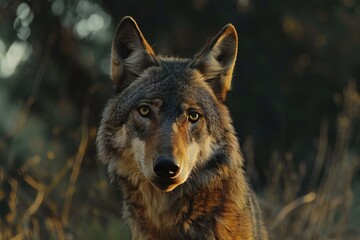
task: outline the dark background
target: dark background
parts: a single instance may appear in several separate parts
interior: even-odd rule
[[[320,191],[331,174],[342,179],[333,184],[342,183],[344,176],[351,176],[345,184],[354,200],[349,206],[343,200],[343,207],[352,212],[346,219],[341,234],[354,232],[360,221],[358,172],[360,144],[359,118],[360,114],[360,99],[358,92],[360,81],[360,3],[355,0],[271,1],[257,0],[217,1],[213,0],[151,1],[43,0],[21,1],[0,0],[0,232],[4,239],[20,234],[24,237],[37,239],[46,236],[58,238],[114,238],[126,231],[120,219],[120,198],[115,187],[109,187],[104,170],[96,163],[95,138],[103,107],[113,90],[109,76],[110,47],[115,28],[123,16],[130,15],[137,21],[144,35],[157,54],[191,57],[225,25],[230,22],[236,27],[239,37],[239,51],[232,89],[227,100],[247,162],[247,170],[259,195],[269,224],[285,205],[312,191]],[[270,236],[287,236],[281,229],[273,227]],[[334,232],[324,230],[319,236],[334,236]],[[338,175],[330,172],[335,161]],[[328,196],[340,195],[346,200],[344,193],[335,192]],[[327,147],[322,158],[321,143]],[[287,215],[285,222],[291,222],[294,217]],[[341,218],[335,213],[334,224]],[[323,159],[317,166],[317,159]]]

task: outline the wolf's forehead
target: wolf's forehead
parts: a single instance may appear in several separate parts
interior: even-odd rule
[[[185,91],[183,90],[189,86],[189,75],[190,69],[188,68],[189,60],[184,59],[180,59],[173,61],[167,59],[161,61],[160,67],[153,68],[144,75],[139,78],[142,81],[138,81],[136,84],[138,88],[142,88],[141,92],[145,95],[155,97],[157,96],[155,95],[168,97],[173,96],[178,96],[180,95]]]
[[[161,105],[162,109],[167,108],[169,111],[177,109],[182,106],[183,103],[196,105],[201,102],[212,100],[209,93],[190,78],[191,71],[188,66],[190,61],[185,59],[171,60],[167,59],[162,61],[161,62],[161,66],[148,70],[128,87],[121,95],[121,102],[120,104],[122,109],[128,111],[143,101],[151,101],[155,99],[161,100]]]
[[[192,108],[203,109],[203,111],[207,111],[215,106],[215,102],[213,97],[206,88],[203,88],[190,81],[186,81],[176,84],[166,84],[152,88],[148,88],[148,92],[143,94],[140,101],[144,101],[150,103],[168,114],[175,113],[183,112],[187,110]]]
[[[183,103],[190,104],[195,104],[198,102],[213,100],[208,91],[203,85],[199,84],[191,77],[193,70],[188,67],[190,60],[186,59],[178,59],[174,60],[170,59],[161,61],[161,67],[154,70],[147,75],[147,77],[143,78],[141,83],[138,83],[138,87],[144,90],[137,92],[143,95],[144,98],[154,99],[156,98],[161,99],[164,105],[170,105],[180,107]]]
[[[180,73],[186,70],[188,66],[190,63],[190,59],[180,58],[161,58],[160,60],[160,64],[162,67],[163,71],[170,73]]]

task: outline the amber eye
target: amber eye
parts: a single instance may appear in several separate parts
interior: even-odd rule
[[[150,108],[147,106],[140,106],[138,109],[139,114],[143,117],[145,117],[149,116],[150,112]]]
[[[196,112],[190,112],[188,115],[188,121],[192,122],[193,123],[197,122],[199,120],[200,116],[200,114]]]

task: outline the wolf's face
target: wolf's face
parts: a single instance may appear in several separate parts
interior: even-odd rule
[[[145,95],[131,111],[125,125],[128,132],[131,132],[131,147],[134,154],[134,158],[139,168],[146,178],[158,189],[164,191],[170,191],[180,184],[186,181],[195,164],[199,165],[199,161],[209,155],[213,145],[213,141],[207,128],[204,109],[198,104],[180,96],[176,96],[172,99],[162,97],[162,93],[157,96],[147,98]],[[170,91],[166,94],[178,94]]]
[[[112,77],[116,91],[105,110],[97,138],[98,152],[101,161],[108,166],[110,175],[118,175],[126,178],[134,184],[144,181],[150,182],[156,189],[167,192],[172,190],[186,181],[193,172],[205,165],[210,156],[221,144],[221,132],[224,124],[228,124],[230,120],[227,109],[222,103],[230,86],[231,78],[237,51],[237,36],[233,25],[226,25],[208,46],[192,59],[177,59],[160,57],[155,55],[132,18],[128,17],[122,20],[118,28],[113,41],[112,58]]]

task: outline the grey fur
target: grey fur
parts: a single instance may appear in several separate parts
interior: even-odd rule
[[[247,182],[243,170],[243,160],[228,109],[223,102],[230,87],[237,51],[237,36],[235,28],[230,24],[224,27],[216,37],[197,55],[192,59],[180,59],[157,56],[146,41],[134,20],[127,16],[120,23],[113,42],[112,78],[115,90],[105,109],[97,137],[98,159],[107,167],[110,179],[120,185],[123,195],[124,217],[131,229],[133,239],[267,239],[267,234],[262,224],[261,215],[256,199]],[[169,156],[179,163],[180,169],[179,174],[170,179],[160,179],[154,173],[153,166],[155,159],[160,156]],[[149,115],[143,117],[139,112],[140,106],[146,106],[149,110]],[[189,117],[194,112],[200,116],[197,121],[191,122]]]

